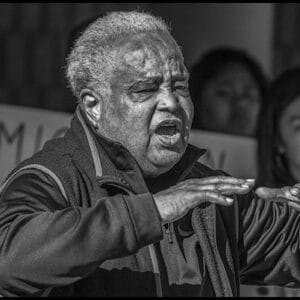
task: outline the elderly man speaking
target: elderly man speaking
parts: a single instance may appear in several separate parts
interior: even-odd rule
[[[193,115],[193,109],[188,88],[188,75],[180,49],[163,21],[147,13],[131,12],[112,12],[92,23],[78,39],[68,59],[67,76],[70,85],[79,102],[69,130],[64,137],[47,142],[42,150],[20,164],[8,177],[2,188],[0,206],[0,294],[6,296],[239,296],[239,282],[247,284],[275,284],[299,288],[300,272],[300,217],[298,211],[299,191],[297,186],[274,189],[263,187],[252,192],[254,181],[234,178],[196,162],[204,151],[187,144]]]

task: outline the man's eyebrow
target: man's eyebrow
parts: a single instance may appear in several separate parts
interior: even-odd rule
[[[153,76],[144,78],[136,80],[135,80],[129,84],[129,90],[132,89],[133,89],[138,86],[144,84],[158,84],[162,81],[162,77],[160,76]]]
[[[160,83],[163,81],[163,76],[161,75],[150,75],[152,76],[147,76],[142,78],[136,79],[130,84],[129,88],[131,89],[140,84],[155,83],[159,84]],[[189,77],[189,73],[175,73],[177,74],[172,74],[172,81],[187,81]]]
[[[154,76],[149,76],[142,78],[134,80],[134,82],[132,82],[132,86],[139,84],[148,83],[157,83],[161,81],[162,81],[162,76],[158,75],[156,77],[156,75]]]

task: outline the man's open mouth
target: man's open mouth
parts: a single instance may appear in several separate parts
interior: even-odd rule
[[[180,120],[174,119],[168,119],[170,120],[165,120],[159,123],[155,130],[155,132],[159,138],[159,139],[164,145],[168,146],[172,146],[178,143],[181,137],[182,126],[182,122]]]

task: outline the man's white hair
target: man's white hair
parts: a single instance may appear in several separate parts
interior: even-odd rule
[[[73,93],[78,99],[81,91],[85,88],[91,88],[96,90],[100,93],[106,91],[106,80],[110,70],[113,68],[114,62],[110,52],[113,48],[114,42],[124,35],[148,32],[165,32],[170,34],[170,30],[168,26],[163,20],[148,13],[132,11],[133,12],[112,12],[98,19],[88,26],[77,40],[67,60],[66,76]]]

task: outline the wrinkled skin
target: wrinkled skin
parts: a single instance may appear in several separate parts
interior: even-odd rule
[[[106,98],[101,97],[96,91],[87,89],[82,92],[83,107],[89,119],[99,133],[107,138],[121,143],[136,158],[145,178],[154,177],[166,172],[176,164],[186,149],[193,116],[193,108],[188,88],[188,73],[185,67],[180,49],[172,37],[165,33],[148,33],[127,36],[119,40],[112,54],[115,58],[116,66],[108,78],[108,88],[105,92]],[[152,196],[154,200],[163,223],[171,222],[180,218],[192,208],[203,202],[210,202],[226,206],[233,204],[232,194],[244,194],[250,191],[254,184],[254,180],[237,178],[225,176],[216,176],[214,177],[189,179]],[[263,189],[258,191],[261,197],[268,200],[277,195],[289,198],[294,196],[282,189]]]
[[[115,52],[117,66],[110,79],[111,98],[106,102],[99,128],[100,133],[122,143],[133,155],[141,167],[145,177],[154,177],[169,170],[180,158],[186,149],[193,115],[193,109],[188,88],[188,74],[178,47],[172,38],[167,35],[152,34],[141,34],[124,38]],[[159,124],[166,119],[175,121],[181,124],[181,128],[178,134],[169,136],[158,134],[157,129]]]

